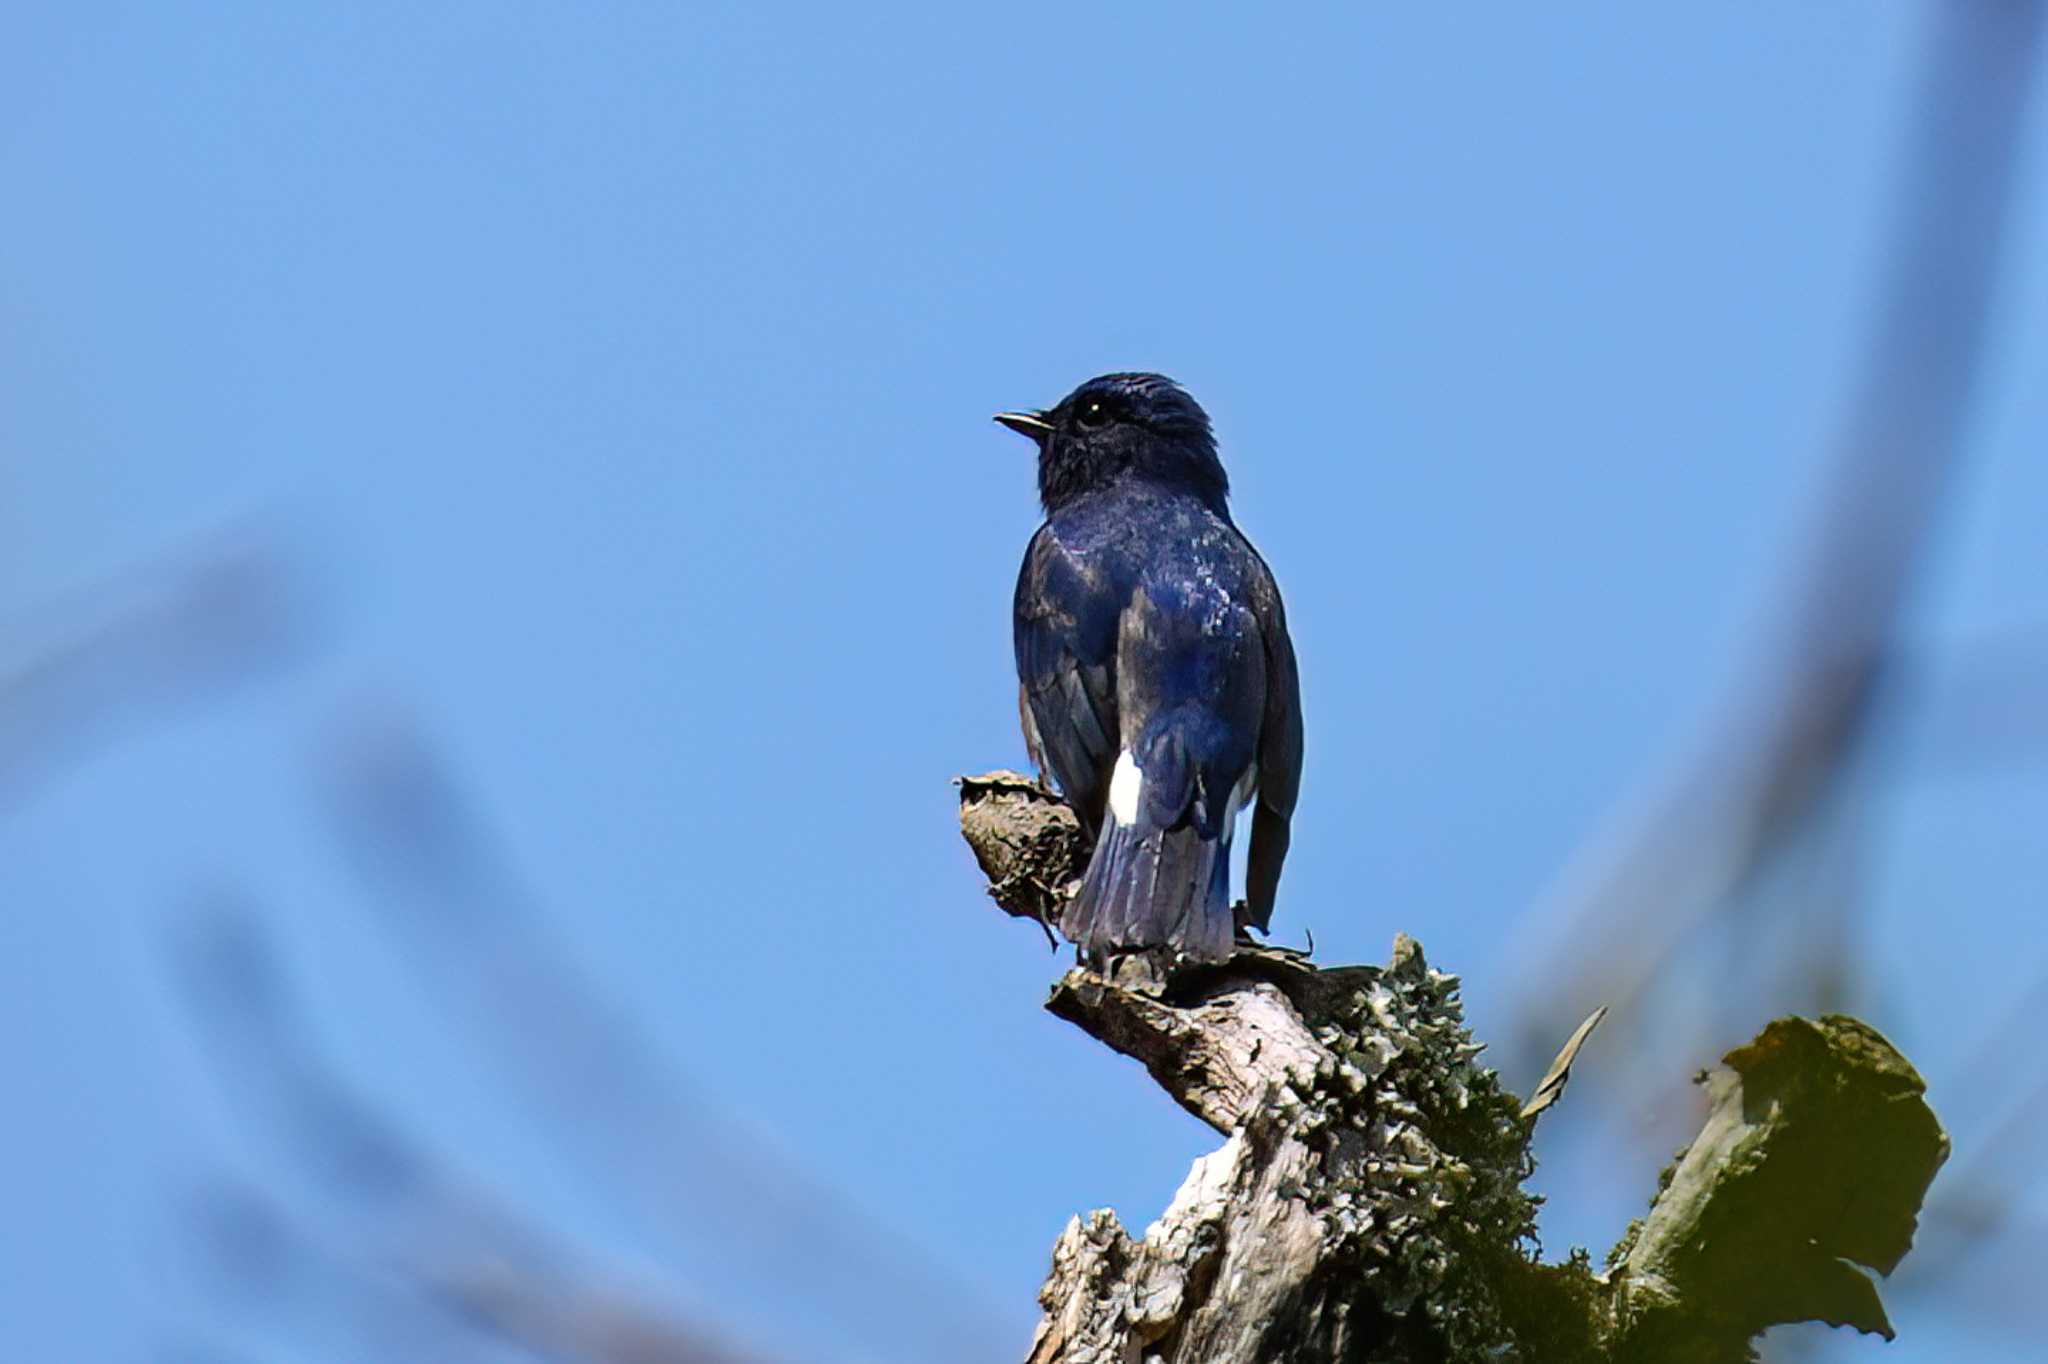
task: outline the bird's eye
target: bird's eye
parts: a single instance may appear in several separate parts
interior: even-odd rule
[[[1099,400],[1089,400],[1082,404],[1076,418],[1079,425],[1090,429],[1102,427],[1108,423],[1110,414],[1105,404]]]

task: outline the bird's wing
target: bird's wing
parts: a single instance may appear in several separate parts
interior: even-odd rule
[[[1108,779],[1117,754],[1116,646],[1121,597],[1105,569],[1070,554],[1048,528],[1042,528],[1030,544],[1017,584],[1014,621],[1016,659],[1024,709],[1031,721],[1025,731],[1092,839],[1099,827]]]
[[[1291,819],[1297,799],[1303,752],[1303,739],[1296,660],[1277,586],[1261,559],[1252,592],[1251,608],[1259,627],[1265,653],[1266,682],[1259,751],[1259,781],[1247,867],[1247,909],[1250,922],[1263,931],[1268,926],[1282,866],[1291,839]]]

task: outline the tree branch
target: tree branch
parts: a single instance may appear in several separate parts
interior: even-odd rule
[[[1144,1066],[1169,1095],[1228,1139],[1199,1161],[1161,1219],[1135,1239],[1108,1209],[1073,1219],[1055,1246],[1030,1364],[1273,1364],[1277,1361],[1740,1361],[1767,1326],[1814,1319],[1892,1334],[1875,1290],[1853,1263],[1888,1274],[1908,1249],[1921,1200],[1948,1147],[1915,1071],[1877,1032],[1849,1018],[1780,1019],[1705,1077],[1713,1107],[1700,1136],[1672,1169],[1650,1210],[1595,1275],[1584,1252],[1544,1265],[1533,1253],[1536,1200],[1524,1191],[1533,1119],[1476,1058],[1481,1048],[1463,1024],[1458,978],[1430,968],[1418,943],[1401,935],[1389,966],[1318,969],[1296,954],[1255,947],[1220,965],[1167,964],[1139,955],[1068,973],[1054,988],[1047,1008]],[[1057,798],[1012,773],[962,781],[962,829],[998,894],[1032,885],[1056,908],[1080,867],[1072,848],[1042,832],[1062,824]]]

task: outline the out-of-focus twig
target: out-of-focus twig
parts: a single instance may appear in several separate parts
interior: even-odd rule
[[[379,1262],[371,1245],[347,1238],[329,1217],[315,1215],[313,1198],[290,1199],[252,1180],[224,1175],[206,1180],[185,1197],[183,1227],[205,1290],[215,1332],[230,1332],[237,1345],[277,1339],[289,1342],[290,1352],[333,1351],[346,1358],[376,1359],[381,1364],[497,1364],[505,1352],[413,1282]]]
[[[1959,457],[1976,387],[2023,123],[2034,78],[2043,5],[2028,2],[1934,6],[1931,49],[1899,180],[1894,243],[1868,350],[1846,409],[1815,522],[1747,676],[1692,753],[1580,854],[1523,931],[1517,977],[1542,984],[1525,1006],[1524,1034],[1531,1040],[1554,1037],[1594,1000],[1609,999],[1626,1011],[1666,972],[1679,945],[1717,914],[1737,923],[1760,878],[1801,843],[1834,841],[1834,847],[1799,854],[1813,872],[1784,907],[1806,917],[1808,963],[1821,973],[1843,969],[1854,889],[1838,879],[1853,872],[1861,772],[1873,749],[1898,619],[1919,571]]]
[[[175,943],[180,983],[229,1094],[267,1132],[300,1178],[301,1207],[257,1194],[212,1199],[218,1259],[235,1260],[235,1238],[253,1233],[261,1245],[239,1256],[246,1269],[294,1275],[301,1292],[327,1305],[319,1314],[331,1322],[407,1323],[422,1360],[464,1358],[495,1339],[545,1359],[588,1364],[759,1364],[650,1304],[593,1284],[540,1229],[468,1188],[327,1069],[312,1043],[252,915],[218,902],[190,924]],[[435,1309],[425,1316],[412,1308],[414,1301]]]
[[[593,1191],[651,1236],[662,1254],[712,1290],[782,1281],[810,1318],[832,1321],[848,1354],[874,1359],[952,1361],[994,1357],[1002,1329],[959,1282],[857,1210],[852,1201],[774,1155],[770,1143],[745,1135],[689,1084],[599,989],[577,975],[543,911],[489,835],[422,733],[398,710],[365,708],[330,744],[320,778],[343,848],[363,875],[383,921],[430,977],[437,1000],[468,1015],[475,1034]]]
[[[279,551],[259,543],[232,543],[175,556],[97,588],[50,616],[65,625],[46,631],[24,624],[6,632],[11,661],[0,651],[0,813],[16,803],[69,758],[168,704],[230,686],[289,657],[306,632],[309,607]]]

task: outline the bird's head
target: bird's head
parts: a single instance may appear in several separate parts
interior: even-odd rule
[[[994,420],[1032,439],[1039,448],[1039,498],[1049,513],[1087,493],[1128,478],[1139,478],[1194,495],[1219,513],[1224,513],[1228,487],[1207,414],[1183,388],[1162,375],[1146,373],[1115,373],[1088,380],[1051,409],[1000,413]]]

